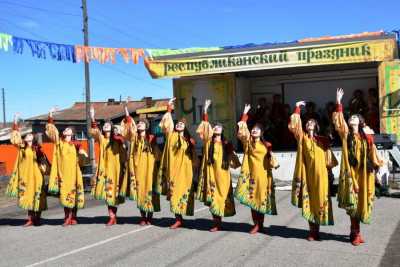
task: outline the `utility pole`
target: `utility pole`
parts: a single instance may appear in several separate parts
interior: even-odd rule
[[[90,94],[90,81],[89,64],[90,63],[85,60],[84,64],[85,80],[85,84],[86,106],[86,123],[87,133],[89,152],[89,157],[91,168],[92,173],[93,173],[95,164],[94,149],[94,142],[93,138],[89,135],[89,130],[91,126],[90,111],[90,103],[91,99]],[[84,46],[88,46],[89,44],[88,24],[88,20],[86,0],[82,0],[82,4],[83,20]]]
[[[2,98],[3,114],[3,126],[5,129],[6,125],[6,113],[5,98],[5,91],[3,87],[2,89]]]

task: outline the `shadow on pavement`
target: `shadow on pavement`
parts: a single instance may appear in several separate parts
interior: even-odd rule
[[[78,216],[78,224],[90,225],[93,224],[106,224],[110,218],[107,216],[98,216],[92,217]],[[25,218],[0,218],[0,226],[21,226],[25,224],[26,220]],[[122,225],[125,224],[139,224],[141,218],[137,216],[133,216],[131,217],[117,217],[118,224]],[[153,224],[157,226],[166,227],[173,223],[173,218],[153,218]],[[42,218],[40,223],[43,225],[50,225],[52,226],[57,225],[61,225],[65,222],[63,218],[52,219]]]
[[[305,239],[308,235],[309,231],[304,229],[292,228],[284,226],[272,225],[266,228],[267,235],[272,236],[276,236],[284,238],[290,238]],[[331,240],[349,243],[349,236],[347,235],[337,235],[323,232],[323,227],[320,232],[320,236],[322,241],[325,240]]]
[[[305,239],[308,235],[308,230],[275,225],[266,225],[264,228],[266,235],[274,237]],[[183,229],[188,229],[202,231],[209,231],[213,224],[212,219],[202,219],[204,218],[194,219],[189,218],[184,221]],[[222,222],[222,227],[221,232],[237,232],[248,233],[253,225],[248,223],[236,222]],[[102,225],[106,224],[109,218],[108,216],[82,217],[78,217],[78,223],[85,225],[99,224]],[[347,235],[337,235],[329,233],[324,233],[322,228],[320,234],[322,240],[333,240],[348,243],[349,239]],[[0,226],[21,226],[25,224],[26,219],[14,218],[6,218],[4,219],[0,219]],[[170,217],[164,218],[153,218],[152,223],[154,226],[167,228],[174,223],[175,219]],[[118,217],[118,224],[121,225],[125,224],[138,225],[140,221],[140,216],[133,216],[131,217]],[[43,225],[49,225],[53,226],[62,225],[64,221],[63,218],[55,219],[49,219],[43,218],[41,221]]]

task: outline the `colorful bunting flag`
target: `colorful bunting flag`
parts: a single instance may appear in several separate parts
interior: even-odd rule
[[[8,34],[2,33],[0,33],[0,49],[3,49],[4,51],[8,51],[9,47],[12,46],[12,36]]]
[[[139,58],[144,56],[144,49],[128,48],[114,48],[96,47],[77,45],[76,44],[75,49],[76,58],[78,62],[84,61],[85,62],[89,62],[95,60],[102,64],[110,62],[110,63],[115,64],[116,62],[116,55],[119,54],[124,60],[128,64],[131,60],[135,64],[139,63]]]
[[[71,45],[59,44],[28,39],[13,36],[12,39],[13,47],[13,51],[18,54],[23,54],[26,44],[30,49],[33,57],[36,57],[42,59],[46,59],[48,54],[52,59],[59,61],[70,61],[74,63],[76,62],[75,55],[75,48]]]

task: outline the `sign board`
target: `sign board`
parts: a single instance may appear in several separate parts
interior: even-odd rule
[[[381,133],[388,133],[397,135],[397,141],[400,142],[400,60],[385,62],[381,63],[379,69],[379,84],[380,106],[380,129]]]
[[[396,43],[394,39],[382,39],[380,40],[363,41],[317,45],[300,46],[285,48],[268,49],[253,51],[247,51],[228,54],[218,53],[214,55],[200,56],[189,58],[180,58],[161,60],[146,60],[146,66],[148,70],[153,78],[189,76],[222,73],[256,70],[308,66],[335,64],[387,61],[394,59],[396,52]]]
[[[235,97],[234,99],[235,81],[233,75],[218,75],[201,79],[180,79],[174,80],[174,96],[177,98],[174,112],[176,119],[185,118],[189,131],[198,140],[195,132],[202,119],[203,109],[204,103],[206,99],[211,99],[212,104],[208,113],[209,115],[209,120],[212,125],[219,123],[223,125],[225,137],[231,141],[236,139],[234,137],[236,120],[235,113]]]

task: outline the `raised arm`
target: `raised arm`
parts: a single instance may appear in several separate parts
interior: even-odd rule
[[[19,145],[20,147],[23,143],[20,132],[19,133],[18,122],[18,115],[17,112],[14,116],[13,126],[12,129],[10,141],[11,143],[12,144],[19,147]]]
[[[53,143],[59,143],[59,133],[57,128],[55,127],[53,117],[53,113],[54,113],[56,109],[54,108],[52,108],[49,113],[48,118],[48,122],[46,125],[46,134]]]
[[[290,120],[288,125],[288,129],[292,132],[297,141],[301,140],[301,139],[303,136],[303,132],[302,123],[300,115],[301,107],[304,106],[305,106],[305,101],[300,101],[296,103],[296,107],[294,113],[291,115]]]
[[[341,103],[344,93],[343,89],[338,87],[336,95],[336,112],[333,113],[333,123],[337,132],[338,132],[341,137],[342,138],[346,137],[349,131],[348,128],[347,124],[344,118],[343,111],[343,107]]]
[[[91,127],[89,130],[90,135],[98,142],[100,142],[101,141],[103,137],[100,130],[97,125],[96,121],[95,120],[95,111],[92,105],[90,108]]]
[[[137,128],[135,122],[131,116],[130,117],[129,111],[127,106],[125,106],[125,117],[122,121],[121,123],[122,131],[122,135],[125,139],[130,141],[131,140],[137,135]]]
[[[248,117],[248,113],[251,107],[251,105],[250,104],[246,104],[241,119],[238,123],[238,131],[237,135],[240,140],[244,143],[248,141],[250,138],[250,133],[247,124]]]
[[[89,163],[89,156],[86,151],[79,142],[74,142],[75,147],[77,152],[78,152],[78,162],[79,166],[83,166]]]
[[[162,130],[166,135],[172,132],[174,128],[174,125],[171,113],[174,105],[174,102],[176,98],[172,98],[169,100],[167,112],[164,115],[159,125]]]
[[[196,131],[199,135],[200,139],[201,139],[205,142],[209,141],[212,137],[213,135],[213,131],[211,126],[209,122],[208,121],[208,112],[207,114],[208,109],[211,104],[211,100],[206,100],[205,103],[204,108],[203,119]]]

